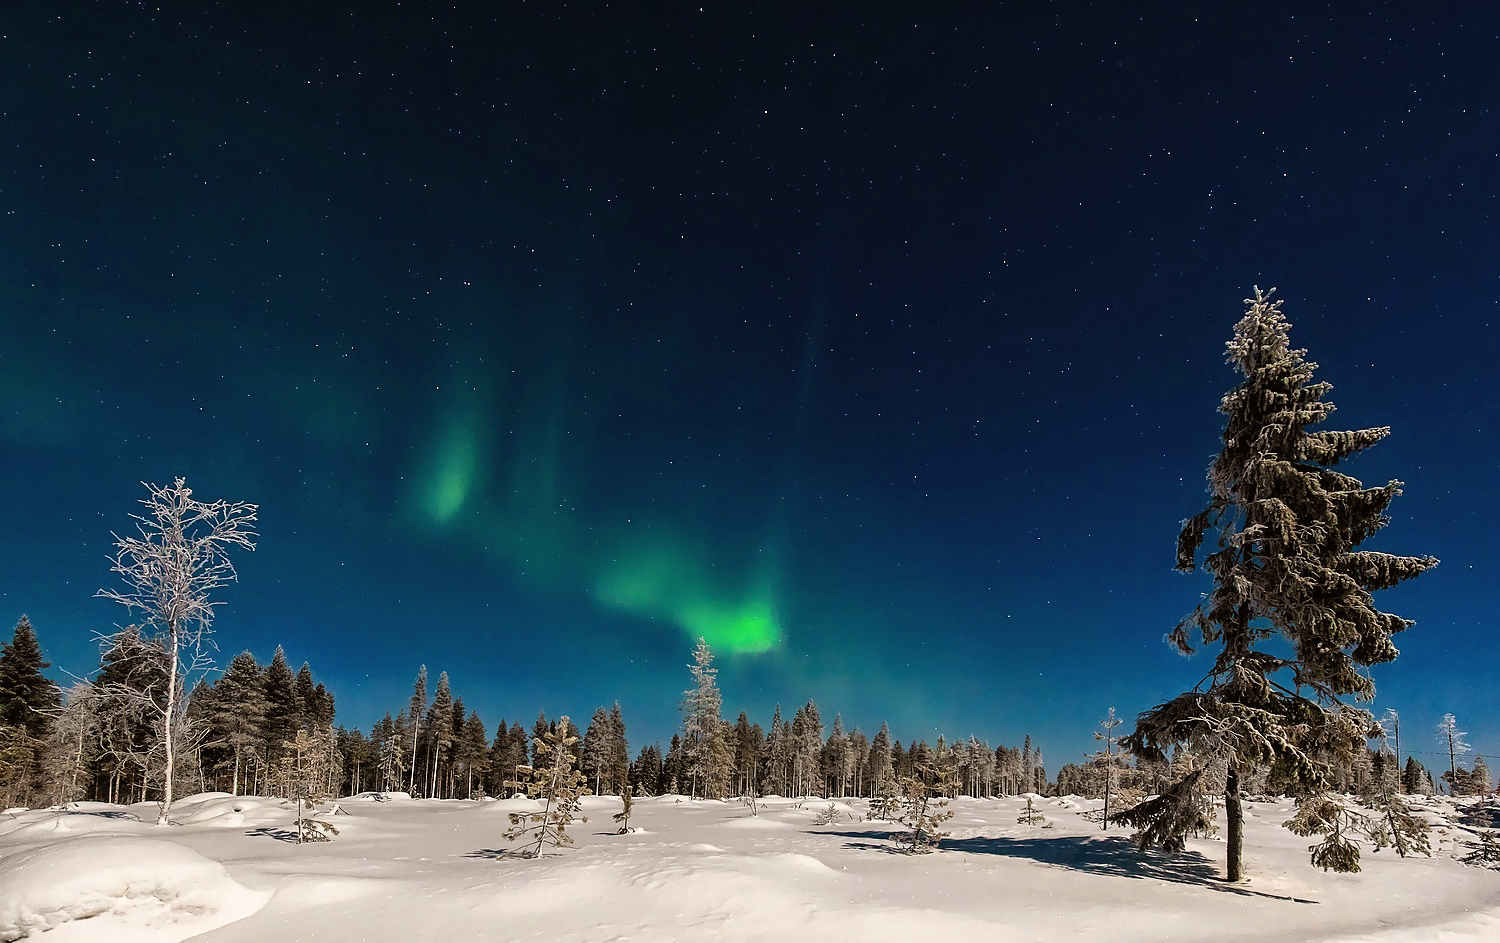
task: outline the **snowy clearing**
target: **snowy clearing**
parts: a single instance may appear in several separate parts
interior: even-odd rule
[[[1219,882],[1224,846],[1213,840],[1193,841],[1182,855],[1139,854],[1121,829],[1104,832],[1080,816],[1099,804],[1075,798],[1034,800],[1051,827],[1017,825],[1025,798],[956,799],[943,851],[919,857],[894,853],[890,823],[863,820],[864,802],[834,802],[837,822],[817,826],[828,800],[763,799],[754,818],[745,804],[669,797],[637,799],[630,835],[614,835],[617,798],[585,797],[588,822],[572,829],[577,845],[531,861],[504,857],[507,814],[534,806],[529,800],[470,802],[368,794],[343,800],[339,837],[329,844],[292,843],[293,812],[278,801],[213,793],[179,801],[171,828],[154,827],[155,806],[82,805],[75,811],[24,811],[0,818],[0,941],[40,935],[47,941],[248,941],[472,940],[627,941],[914,941],[974,937],[998,941],[1074,938],[1120,941],[1375,941],[1500,940],[1500,871],[1463,866],[1453,858],[1469,829],[1448,823],[1434,831],[1434,858],[1398,859],[1391,851],[1364,855],[1364,872],[1346,876],[1314,870],[1307,862],[1306,841],[1279,827],[1293,809],[1290,802],[1248,804],[1246,863],[1251,879],[1235,888]],[[1433,799],[1434,818],[1450,819],[1453,806]]]

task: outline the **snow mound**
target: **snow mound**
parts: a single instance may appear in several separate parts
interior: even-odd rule
[[[365,791],[346,798],[344,801],[350,801],[361,800],[375,802],[400,801],[408,801],[412,799],[410,793],[405,791]]]
[[[0,833],[9,842],[48,840],[58,840],[102,832],[116,833],[144,827],[134,815],[116,813],[111,815],[97,813],[51,810],[25,813],[26,819],[11,828],[0,827]]]
[[[270,894],[251,891],[229,878],[223,866],[179,844],[163,839],[122,836],[94,836],[69,840],[0,858],[0,941],[10,941],[66,926],[70,932],[53,935],[50,940],[174,943],[251,915],[265,904]]]
[[[174,812],[171,818],[179,824],[219,827],[241,827],[283,823],[288,817],[288,811],[279,800],[258,797],[234,796],[225,794],[192,803],[174,804]]]
[[[786,829],[791,827],[791,823],[779,820],[768,815],[757,815],[733,819],[723,822],[722,827],[732,829]]]

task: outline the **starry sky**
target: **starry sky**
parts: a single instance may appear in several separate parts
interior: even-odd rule
[[[1176,657],[1161,640],[1209,584],[1171,571],[1178,522],[1200,508],[1231,374],[1222,351],[1252,285],[1277,286],[1294,333],[1334,387],[1337,427],[1392,425],[1391,438],[1347,467],[1368,483],[1407,482],[1373,548],[1442,557],[1440,568],[1381,597],[1385,607],[1415,620],[1396,663],[1376,669],[1377,708],[1403,712],[1403,750],[1436,750],[1430,727],[1451,710],[1481,751],[1500,752],[1494,622],[1497,359],[1500,15],[1481,3],[1418,13],[1410,4],[990,4],[976,7],[682,5],[388,2],[153,4],[8,2],[0,12],[0,483],[8,497],[0,545],[0,619],[29,615],[56,668],[84,675],[122,611],[92,594],[111,580],[107,552],[149,482],[184,476],[199,496],[258,502],[261,534],[215,624],[221,650],[306,660],[337,696],[340,722],[363,727],[405,704],[419,663],[451,674],[455,691],[491,725],[622,702],[634,747],[672,733],[694,638],[705,635],[718,653],[726,712],[760,720],[810,699],[870,733],[887,719],[896,737],[1036,738],[1052,770],[1094,748],[1090,731],[1111,705],[1129,716],[1199,681],[1209,660]]]

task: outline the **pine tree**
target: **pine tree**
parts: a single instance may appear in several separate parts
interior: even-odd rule
[[[931,763],[924,763],[917,766],[911,775],[902,778],[900,785],[901,821],[909,830],[898,838],[898,844],[909,854],[920,854],[935,850],[943,838],[949,837],[949,833],[939,830],[942,823],[951,818],[954,812],[946,809],[948,796],[956,786],[950,774]]]
[[[263,744],[262,755],[269,770],[279,769],[286,743],[295,742],[296,733],[301,727],[301,712],[296,693],[296,680],[291,670],[283,648],[278,645],[262,679],[262,690],[265,704],[261,734]]]
[[[1363,668],[1396,658],[1392,636],[1413,623],[1375,608],[1372,593],[1416,576],[1438,561],[1354,549],[1388,522],[1384,511],[1400,490],[1400,481],[1369,489],[1332,466],[1384,439],[1388,427],[1349,431],[1308,431],[1334,410],[1323,398],[1330,385],[1311,381],[1316,365],[1288,344],[1288,325],[1278,303],[1257,289],[1228,346],[1229,360],[1246,380],[1225,396],[1219,410],[1227,416],[1222,451],[1209,468],[1209,507],[1185,522],[1178,543],[1177,568],[1190,573],[1206,534],[1216,532],[1218,542],[1203,564],[1214,579],[1214,591],[1169,636],[1180,652],[1193,652],[1191,633],[1220,648],[1211,671],[1196,688],[1142,714],[1126,743],[1135,754],[1159,762],[1173,743],[1209,744],[1229,761],[1224,794],[1228,821],[1227,868],[1229,881],[1241,879],[1243,835],[1240,777],[1260,764],[1271,764],[1273,781],[1282,789],[1316,800],[1329,785],[1331,759],[1361,751],[1374,720],[1368,712],[1344,706],[1342,697],[1370,700],[1375,688]],[[1297,828],[1330,821],[1323,809],[1310,809]],[[1344,853],[1322,855],[1319,862],[1342,868],[1353,863]],[[1289,656],[1272,641],[1279,636],[1290,646]]]
[[[621,824],[617,834],[629,834],[630,830],[628,823],[633,810],[633,790],[628,782],[621,791],[622,811],[613,815],[613,820]]]
[[[1424,766],[1413,756],[1409,756],[1401,777],[1401,783],[1402,791],[1407,794],[1416,794],[1421,792],[1428,778]]]
[[[548,721],[544,712],[539,711],[537,719],[533,725],[532,734],[532,757],[531,762],[533,766],[541,766],[540,745],[545,742],[546,735],[556,732],[556,725]]]
[[[1490,770],[1482,757],[1477,757],[1470,771],[1469,777],[1470,793],[1474,795],[1487,796],[1492,790],[1493,781]]]
[[[0,647],[0,729],[5,730],[0,747],[9,758],[7,774],[0,778],[0,800],[10,805],[40,797],[44,776],[43,763],[45,742],[49,735],[51,717],[61,704],[60,689],[42,674],[51,665],[44,660],[36,637],[27,617],[22,614],[15,627],[12,640]]]
[[[607,727],[608,735],[605,753],[605,783],[608,791],[618,793],[627,788],[627,782],[629,774],[629,749],[625,724],[619,702],[615,700],[609,712]]]
[[[732,761],[721,715],[722,697],[716,683],[717,669],[712,667],[713,654],[705,639],[700,638],[693,654],[694,662],[689,668],[695,685],[685,692],[682,703],[683,721],[682,751],[694,798],[698,797],[700,788],[706,798],[721,798],[727,793]]]
[[[425,726],[427,731],[428,749],[428,785],[424,793],[431,797],[444,798],[441,774],[454,742],[453,708],[454,704],[450,683],[446,672],[442,672],[439,677]]]
[[[315,810],[318,804],[332,797],[331,784],[342,779],[341,758],[331,728],[312,730],[304,726],[297,729],[294,739],[282,745],[279,776],[282,780],[286,798],[295,807],[297,843],[330,841],[339,830],[329,822],[316,818]]]
[[[775,708],[766,747],[767,766],[766,775],[767,784],[771,793],[779,795],[786,795],[791,791],[789,787],[789,773],[791,766],[790,739],[778,702]]]
[[[474,798],[476,789],[484,790],[485,776],[489,768],[489,756],[486,746],[487,737],[484,723],[476,712],[469,711],[456,745],[455,762],[465,776],[464,798]],[[455,702],[456,708],[462,702]]]
[[[410,737],[410,759],[408,771],[408,790],[411,795],[417,795],[417,750],[423,719],[427,711],[427,668],[425,664],[420,666],[406,714]]]
[[[268,709],[264,678],[253,654],[245,650],[234,657],[225,673],[215,682],[214,711],[209,723],[232,751],[234,769],[231,789],[234,795],[240,795],[243,782],[243,774],[259,754],[262,743],[262,730]]]
[[[607,761],[607,749],[609,717],[606,709],[602,706],[596,709],[583,737],[581,769],[585,776],[592,779],[594,783],[594,794],[599,795],[603,794],[603,783]]]
[[[311,729],[315,723],[318,698],[309,663],[304,660],[294,680],[295,725],[299,729],[305,728]]]
[[[1117,782],[1118,770],[1116,766],[1117,754],[1116,749],[1122,738],[1114,734],[1114,729],[1124,721],[1115,715],[1115,707],[1110,707],[1106,718],[1099,723],[1103,731],[1094,733],[1095,740],[1103,742],[1104,746],[1096,755],[1096,759],[1103,765],[1104,779],[1103,787],[1104,803],[1102,819],[1102,828],[1108,830],[1111,812],[1110,806],[1112,795],[1117,792]]]
[[[871,742],[867,763],[870,782],[876,786],[888,778],[893,778],[892,753],[890,733],[886,722],[882,722],[880,729]]]
[[[535,748],[535,754],[541,762],[517,768],[517,778],[508,782],[507,786],[525,791],[528,797],[542,800],[544,804],[542,811],[527,813],[510,813],[511,828],[504,834],[505,839],[512,842],[533,834],[537,837],[535,846],[511,853],[518,857],[538,857],[547,843],[560,848],[572,845],[572,837],[566,834],[566,827],[576,820],[586,822],[586,818],[579,815],[579,798],[585,783],[583,775],[574,768],[575,759],[571,747],[578,738],[567,733],[572,728],[566,715],[562,715],[556,730],[549,729]]]
[[[56,684],[46,678],[43,673],[50,665],[43,657],[36,636],[27,616],[22,615],[15,626],[12,640],[0,647],[0,724],[25,729],[30,737],[40,740],[46,736],[48,713],[60,705],[60,691]]]
[[[874,781],[873,793],[869,803],[869,818],[887,821],[895,821],[901,815],[901,800],[900,785],[891,766],[886,766]]]

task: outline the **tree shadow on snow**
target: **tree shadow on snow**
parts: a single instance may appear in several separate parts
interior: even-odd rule
[[[1102,875],[1191,885],[1234,894],[1312,904],[1318,901],[1257,891],[1225,883],[1220,876],[1218,866],[1199,852],[1191,851],[1169,854],[1153,850],[1140,850],[1125,836],[1062,836],[1039,838],[974,837],[942,840],[939,850],[1025,859],[1049,866]],[[898,854],[904,853],[892,843],[877,844],[867,841],[848,841],[845,846]],[[852,839],[893,838],[893,832],[833,832]]]
[[[255,837],[270,837],[283,842],[292,843],[297,843],[297,833],[295,829],[281,828],[269,826],[262,826],[248,830],[245,835]]]
[[[1490,805],[1476,806],[1469,808],[1457,816],[1457,821],[1466,827],[1492,829],[1500,827],[1500,808]]]

